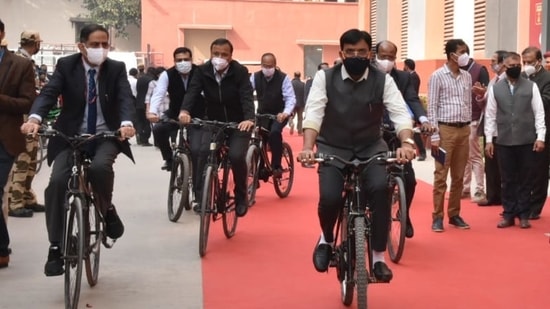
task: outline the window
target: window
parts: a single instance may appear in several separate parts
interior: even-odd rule
[[[485,38],[486,16],[486,0],[475,0],[474,7],[474,51],[485,51]]]
[[[445,0],[444,5],[444,44],[449,40],[453,38],[454,36],[454,0]]]
[[[401,57],[402,59],[406,59],[408,55],[408,19],[409,1],[407,0],[402,0],[401,15]]]

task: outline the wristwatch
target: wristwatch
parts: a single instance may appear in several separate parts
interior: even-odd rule
[[[407,138],[403,140],[400,142],[405,143],[410,145],[415,149],[416,149],[416,145],[413,139],[409,138]]]

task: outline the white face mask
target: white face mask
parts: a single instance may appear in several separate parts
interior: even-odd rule
[[[376,65],[378,69],[379,70],[385,73],[388,73],[392,70],[394,66],[394,62],[390,60],[385,59],[383,60],[379,59],[377,55],[376,57]]]
[[[536,67],[533,65],[525,65],[523,68],[524,73],[528,76],[532,75],[532,74],[536,73]]]
[[[100,47],[101,48],[86,48],[87,55],[86,57],[91,64],[94,65],[98,66],[102,64],[105,60],[107,58],[108,50]]]
[[[192,68],[192,64],[191,61],[179,61],[181,62],[176,62],[175,67],[176,65],[176,68],[179,73],[186,74],[190,72]]]
[[[219,57],[212,57],[211,62],[213,65],[216,71],[223,71],[228,66],[228,62],[226,59]]]
[[[262,72],[265,77],[269,77],[273,76],[275,72],[275,68],[263,68],[262,66]]]
[[[495,64],[491,65],[491,67],[492,71],[496,74],[499,74],[499,72],[502,67],[500,64]]]
[[[463,67],[467,65],[468,65],[469,59],[470,59],[468,54],[466,53],[464,53],[460,55],[457,60],[458,66]]]

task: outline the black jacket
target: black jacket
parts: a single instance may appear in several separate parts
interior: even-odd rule
[[[49,111],[57,102],[58,96],[62,95],[64,102],[54,128],[69,136],[73,136],[79,133],[84,117],[87,102],[86,93],[87,81],[81,53],[77,53],[66,57],[60,58],[58,62],[54,73],[48,84],[46,84],[33,104],[29,114],[36,114],[45,119]],[[133,98],[127,76],[124,62],[107,59],[101,66],[98,76],[98,96],[102,112],[109,130],[114,131],[119,129],[122,121],[133,121],[135,114],[135,108],[133,102]],[[50,140],[48,147],[48,163],[51,163],[59,152],[68,147],[64,140],[55,137]],[[128,141],[119,142],[121,151],[133,160],[133,158]]]
[[[153,76],[149,74],[144,74],[137,79],[136,86],[136,93],[137,91],[135,103],[136,109],[138,109],[142,110],[146,108],[145,104],[145,100],[147,92],[148,92],[149,84],[153,79],[154,81],[154,76]]]
[[[196,104],[201,104],[202,101],[201,94],[204,94],[204,101],[206,112],[206,117],[211,120],[234,122],[240,122],[246,120],[254,120],[255,115],[254,111],[253,94],[252,87],[249,78],[248,69],[240,64],[236,61],[230,61],[227,72],[219,85],[215,78],[213,65],[209,62],[198,67],[192,78],[186,94],[182,103],[181,110],[192,111]]]
[[[393,69],[390,73],[403,97],[406,103],[409,107],[414,115],[415,120],[418,121],[421,116],[427,116],[425,111],[419,99],[418,93],[415,88],[414,80],[411,78],[411,74],[407,72],[399,70]]]

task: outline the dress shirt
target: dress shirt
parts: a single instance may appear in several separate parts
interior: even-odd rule
[[[428,83],[428,117],[434,127],[438,127],[438,122],[457,123],[462,123],[471,122],[472,108],[471,104],[472,96],[472,87],[471,76],[467,71],[460,69],[457,77],[451,72],[446,64],[437,70],[432,74]],[[439,141],[439,135],[436,131],[431,138],[432,141]]]
[[[282,85],[281,89],[285,106],[283,112],[288,115],[291,115],[294,110],[296,103],[296,99],[292,83],[288,75],[285,75]],[[253,89],[255,90],[254,74],[251,74],[250,79],[251,84]],[[270,81],[271,77],[266,80]]]
[[[168,86],[169,84],[169,80],[167,71],[163,71],[160,75],[155,87],[150,100],[149,112],[159,115],[161,111],[166,99]],[[184,84],[185,89],[187,89],[189,79],[189,75],[184,75],[180,75]],[[149,88],[151,87],[151,83],[149,83]],[[147,102],[147,95],[146,97],[146,104]]]
[[[132,93],[132,94],[134,97],[134,99],[137,95],[137,88],[136,90],[137,79],[135,77],[131,76],[129,76],[128,79]]]
[[[535,127],[538,141],[545,141],[546,128],[545,125],[545,114],[542,99],[537,85],[533,82],[531,105],[535,118]],[[491,87],[488,92],[487,104],[485,112],[485,126],[484,131],[486,136],[497,136],[497,125],[496,121],[497,109],[497,103],[494,96],[493,86]],[[513,94],[513,85],[509,82],[510,90]],[[486,143],[492,143],[492,139],[488,139]]]
[[[308,128],[319,132],[322,124],[325,113],[325,108],[328,101],[326,90],[326,76],[324,70],[318,70],[314,78],[306,103],[304,120],[303,124],[303,128]],[[391,121],[394,125],[398,134],[401,130],[406,129],[412,130],[412,119],[408,111],[404,100],[392,77],[386,73],[383,96],[383,102]],[[350,76],[342,65],[341,74],[342,80],[350,79],[352,80]],[[368,68],[363,75],[356,83],[368,79]]]

